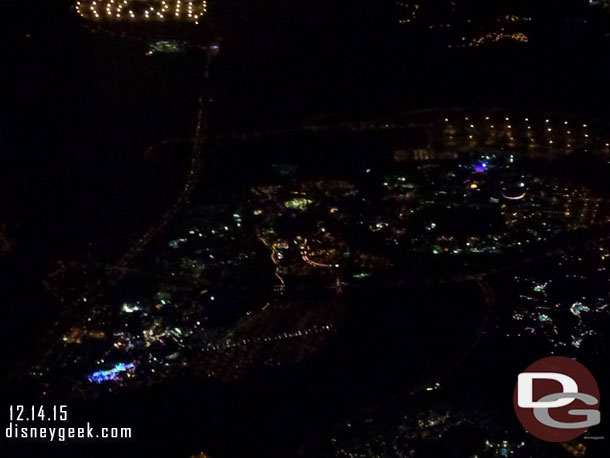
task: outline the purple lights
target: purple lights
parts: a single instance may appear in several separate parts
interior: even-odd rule
[[[127,364],[119,363],[113,368],[109,370],[103,371],[97,371],[92,374],[88,376],[88,381],[100,384],[104,381],[114,380],[118,380],[119,374],[128,371],[132,371],[136,368],[134,364]]]
[[[480,173],[487,171],[488,167],[488,163],[486,162],[481,162],[477,164],[474,167],[475,172]]]

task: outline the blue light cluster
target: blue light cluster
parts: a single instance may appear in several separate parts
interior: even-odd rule
[[[101,383],[104,381],[113,380],[117,380],[120,373],[131,370],[135,369],[135,365],[130,363],[128,364],[119,363],[109,370],[103,371],[97,371],[87,377],[90,382]]]
[[[488,163],[486,162],[482,162],[475,165],[474,168],[477,173],[481,173],[486,171],[488,167]]]

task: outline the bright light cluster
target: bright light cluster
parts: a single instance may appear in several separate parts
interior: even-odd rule
[[[419,4],[410,4],[403,1],[397,1],[396,3],[401,9],[401,14],[403,16],[399,19],[399,23],[402,24],[409,23],[416,19],[418,10],[419,10],[420,6]]]
[[[78,0],[76,4],[76,10],[82,18],[91,20],[124,21],[140,21],[161,22],[170,21],[193,22],[197,23],[207,10],[207,0],[90,0]]]
[[[510,33],[506,33],[502,31],[500,32],[491,32],[479,37],[474,38],[470,41],[465,44],[458,45],[455,47],[477,47],[488,44],[494,43],[505,40],[510,40],[521,43],[525,43],[529,42],[529,38],[525,34],[520,32]],[[466,40],[463,37],[462,40]]]
[[[119,363],[109,370],[101,371],[97,371],[87,377],[90,382],[100,383],[111,380],[113,381],[118,380],[120,373],[125,372],[131,372],[135,370],[135,364],[127,364]]]

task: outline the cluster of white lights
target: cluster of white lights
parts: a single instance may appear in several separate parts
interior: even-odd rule
[[[102,1],[92,0],[78,0],[76,4],[76,10],[82,18],[93,20],[128,21],[181,21],[198,23],[199,19],[204,15],[207,9],[207,0],[201,0],[107,0]]]
[[[545,119],[543,124],[547,124],[544,129],[545,132],[543,141],[549,145],[555,145],[557,140],[561,140],[561,137],[554,140],[548,137],[557,134],[564,134],[569,137],[563,137],[564,142],[559,141],[559,143],[565,143],[566,148],[571,148],[574,146],[572,142],[578,143],[577,137],[582,136],[584,144],[590,144],[592,138],[587,129],[589,127],[586,123],[582,124],[582,129],[579,135],[575,135],[573,131],[569,126],[570,123],[566,120],[562,122],[565,130],[551,127],[551,119]],[[497,130],[504,131],[506,135],[511,141],[516,140],[512,133],[513,124],[510,117],[504,117],[505,124],[500,120],[499,125],[491,123],[490,116],[485,116],[486,124],[481,127],[486,127],[495,131]],[[456,131],[449,118],[443,118],[446,126],[445,132],[453,141]],[[532,133],[532,126],[529,125],[530,119],[525,117],[527,136],[533,148],[536,141]],[[610,141],[603,141],[599,138],[597,141],[599,147],[605,148],[604,152],[610,150]],[[475,124],[468,123],[471,130],[476,128]],[[474,135],[468,135],[469,140],[474,140]],[[470,121],[469,117],[464,117],[464,121]],[[580,129],[580,124],[575,127]]]

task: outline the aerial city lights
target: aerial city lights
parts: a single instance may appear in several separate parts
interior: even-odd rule
[[[430,139],[430,144],[410,145],[397,140],[384,171],[363,167],[364,184],[357,176],[326,177],[253,184],[238,199],[210,203],[203,195],[192,199],[193,210],[172,222],[165,240],[154,249],[155,263],[142,269],[129,294],[101,301],[82,296],[88,310],[81,319],[72,323],[50,353],[62,356],[49,360],[71,374],[82,374],[72,382],[82,391],[116,389],[121,386],[156,383],[186,368],[208,379],[238,379],[254,365],[283,365],[312,355],[341,328],[344,311],[336,302],[346,289],[370,282],[401,277],[400,257],[408,256],[475,266],[484,261],[487,276],[494,275],[495,259],[526,259],[529,250],[575,232],[609,225],[610,200],[591,189],[537,167],[539,161],[560,161],[581,149],[591,149],[602,157],[610,153],[610,141],[604,131],[575,119],[489,113],[424,113],[415,125],[426,131],[414,136]],[[509,333],[520,334],[525,323],[543,333],[555,320],[542,289],[551,279],[526,280],[524,272],[498,273],[501,282],[516,282],[515,290],[524,290],[518,301],[530,296],[541,305],[528,311],[517,311]],[[566,303],[569,319],[577,319],[584,326],[573,342],[563,336],[558,342],[574,346],[587,339],[595,323],[587,318],[607,310],[598,299],[585,293]],[[290,291],[321,288],[332,297],[309,302],[290,295]],[[403,128],[400,123],[382,122],[358,128],[384,131]],[[279,164],[273,168],[280,176],[293,174],[296,166]],[[80,355],[95,350],[98,359],[83,365]],[[559,264],[579,261],[574,256],[562,251]],[[420,265],[408,276],[436,274]],[[257,292],[261,283],[268,284],[268,295],[261,299]],[[610,262],[607,248],[603,248],[601,263]],[[106,368],[109,362],[131,361]]]
[[[135,0],[78,0],[75,6],[76,10],[80,16],[88,20],[103,21],[133,21],[164,22],[169,21],[197,23],[207,10],[207,0],[149,0],[144,2]]]

